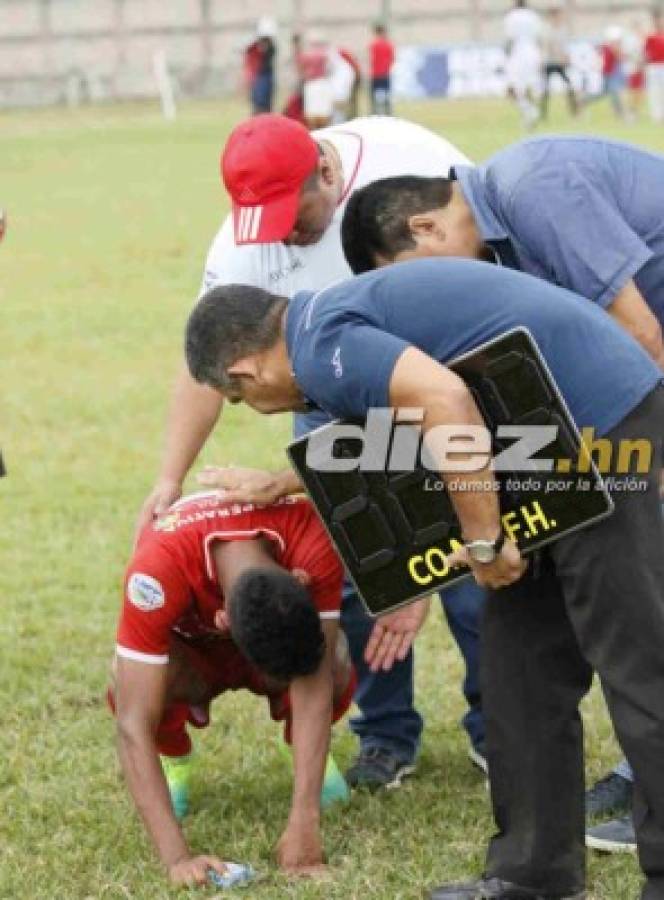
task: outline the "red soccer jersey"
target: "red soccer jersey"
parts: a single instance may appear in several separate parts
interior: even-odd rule
[[[389,76],[394,60],[394,46],[388,39],[379,37],[372,41],[369,47],[370,53],[371,78],[384,78]]]
[[[648,63],[664,63],[664,32],[656,32],[649,35],[646,39],[644,47],[644,52],[645,58]]]
[[[602,76],[607,77],[613,75],[618,69],[620,61],[618,54],[611,45],[605,44],[600,49],[602,60]]]
[[[329,56],[325,47],[315,47],[301,52],[297,58],[297,65],[300,76],[305,82],[319,79],[325,77],[329,74]]]
[[[150,663],[167,663],[172,629],[187,635],[200,635],[214,629],[214,615],[224,604],[211,551],[214,542],[251,540],[261,535],[273,541],[276,561],[288,570],[303,569],[311,578],[309,589],[312,599],[322,618],[339,618],[343,569],[329,539],[312,506],[304,499],[286,498],[270,506],[258,507],[251,504],[226,504],[215,494],[197,494],[174,504],[164,516],[145,529],[125,575],[124,599],[117,635],[117,655]]]

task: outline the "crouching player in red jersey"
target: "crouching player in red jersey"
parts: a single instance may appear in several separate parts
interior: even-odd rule
[[[285,723],[285,737],[293,749],[294,777],[291,812],[275,853],[281,867],[297,874],[314,874],[324,863],[320,832],[320,804],[332,722],[341,717],[351,703],[355,680],[338,623],[343,569],[317,516],[307,500],[288,498],[266,507],[224,503],[218,495],[206,494],[185,498],[143,531],[127,572],[109,700],[117,715],[118,753],[131,795],[172,882],[179,884],[205,883],[210,868],[224,873],[220,857],[195,855],[188,847],[178,822],[184,801],[176,770],[184,774],[191,745],[186,723],[199,727],[208,725],[210,700],[227,690],[245,689],[267,698],[272,718]]]

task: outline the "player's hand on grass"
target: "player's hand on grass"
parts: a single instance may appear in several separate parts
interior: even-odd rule
[[[168,867],[169,878],[173,884],[183,886],[204,885],[209,884],[208,875],[208,870],[213,869],[223,876],[227,871],[225,864],[216,856],[201,855],[194,857],[189,857],[178,861]]]
[[[212,488],[224,489],[223,500],[230,502],[239,502],[259,504],[270,504],[281,498],[281,489],[275,474],[264,470],[231,466],[227,467],[206,466],[197,476],[197,480],[201,485]]]
[[[509,585],[519,580],[525,572],[528,564],[522,557],[516,544],[512,541],[506,540],[500,552],[492,563],[479,563],[471,559],[468,551],[463,547],[446,558],[448,567],[465,566],[470,568],[478,585],[492,589],[498,589]]]
[[[182,493],[182,486],[179,482],[164,480],[158,482],[156,486],[146,499],[139,513],[135,528],[134,543],[135,545],[141,532],[152,520],[163,515],[172,503],[179,499]]]
[[[416,636],[426,620],[430,606],[430,598],[424,598],[389,614],[379,617],[374,626],[365,649],[365,661],[373,672],[391,669],[396,660],[403,661],[411,648]]]
[[[276,847],[276,857],[279,867],[288,874],[304,877],[317,877],[324,876],[328,871],[324,857],[319,828],[308,823],[304,823],[300,825],[289,823],[282,835]]]

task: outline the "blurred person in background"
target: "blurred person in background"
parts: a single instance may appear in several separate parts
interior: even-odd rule
[[[339,55],[350,65],[354,73],[354,78],[347,103],[343,120],[355,118],[358,116],[359,106],[359,96],[362,80],[362,72],[360,64],[356,56],[345,48],[339,46],[338,51]]]
[[[544,66],[543,92],[541,106],[541,113],[542,119],[547,119],[550,90],[550,79],[556,75],[564,81],[570,113],[574,116],[578,111],[577,97],[568,73],[569,61],[568,49],[569,35],[564,20],[563,10],[559,7],[553,7],[549,10],[543,34]]]
[[[623,29],[619,26],[609,26],[605,32],[603,43],[598,48],[601,61],[602,89],[598,94],[586,98],[585,104],[589,104],[608,97],[616,116],[621,119],[628,118],[624,95],[627,80],[625,71],[623,41],[624,36]]]
[[[302,49],[302,38],[300,34],[296,32],[291,35],[291,52],[289,62],[289,67],[291,71],[290,91],[283,109],[283,114],[286,116],[304,124],[303,89],[303,82],[300,67],[300,56]]]
[[[264,17],[258,21],[255,39],[250,43],[245,52],[244,64],[245,76],[249,89],[251,107],[253,115],[272,111],[275,90],[276,24],[273,19]]]
[[[543,22],[540,15],[528,7],[526,0],[515,0],[514,8],[505,16],[503,24],[506,47],[506,77],[508,94],[516,103],[521,113],[523,124],[528,131],[538,123],[540,114],[538,102],[542,89],[542,54],[541,43],[543,32]]]
[[[646,64],[645,77],[650,114],[654,122],[659,123],[664,122],[664,17],[661,8],[656,8],[653,12],[653,29],[646,38],[644,48],[644,55]]]
[[[345,55],[340,48],[328,46],[328,55],[334,103],[332,124],[339,124],[346,121],[349,117],[349,109],[357,78],[357,72],[349,58],[350,54]]]
[[[622,44],[624,69],[627,83],[627,99],[628,111],[630,118],[635,119],[639,113],[642,103],[645,85],[644,48],[643,24],[637,20],[633,20],[623,34]]]
[[[298,59],[298,66],[302,82],[303,112],[305,123],[310,130],[329,126],[333,119],[335,103],[334,87],[332,81],[332,69],[327,39],[320,32],[313,32],[309,36],[305,46],[301,49]]]
[[[381,23],[376,23],[373,29],[374,37],[369,46],[370,64],[370,106],[372,115],[392,115],[391,88],[391,72],[395,58],[395,51],[394,46],[387,35],[386,27]]]

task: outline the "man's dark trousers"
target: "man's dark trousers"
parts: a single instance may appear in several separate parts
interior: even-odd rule
[[[540,565],[531,564],[528,574],[513,586],[489,594],[482,631],[481,674],[493,808],[498,831],[489,845],[486,873],[554,895],[574,894],[585,884],[583,735],[577,704],[590,687],[593,669],[598,671],[617,736],[636,776],[634,816],[641,865],[647,877],[642,900],[664,900],[664,533],[659,498],[664,412],[664,388],[659,387],[608,435],[615,447],[619,439],[649,439],[653,445],[652,471],[638,477],[647,481],[647,491],[611,490],[616,509],[610,517],[553,545],[540,553]]]

